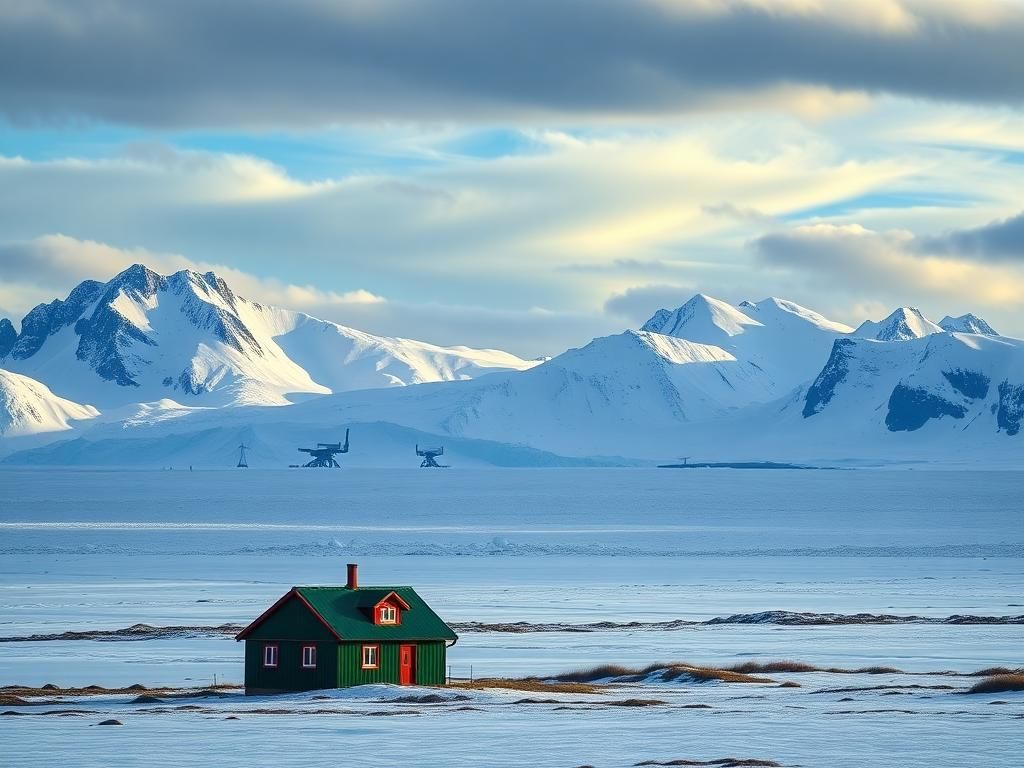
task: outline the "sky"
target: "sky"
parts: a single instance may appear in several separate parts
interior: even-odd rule
[[[936,0],[516,0],[109,0],[0,0],[0,316],[18,321],[34,304],[65,296],[82,279],[105,280],[136,261],[164,273],[184,268],[217,271],[238,293],[372,332],[442,343],[503,348],[526,357],[549,355],[643,322],[660,307],[677,307],[697,291],[735,302],[778,295],[852,325],[913,305],[934,319],[974,311],[1007,335],[1024,334],[1024,2]]]

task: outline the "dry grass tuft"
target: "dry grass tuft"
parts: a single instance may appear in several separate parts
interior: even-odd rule
[[[645,699],[631,698],[626,700],[610,701],[606,702],[607,706],[630,707],[634,707],[638,708],[665,705],[666,701],[654,699]]]
[[[555,682],[534,678],[485,678],[472,681],[456,681],[448,684],[448,688],[470,689],[474,690],[497,689],[543,693],[559,693],[582,694],[603,693],[603,687],[595,684],[579,681],[559,681]]]
[[[967,674],[973,677],[990,677],[1008,675],[1019,675],[1024,674],[1024,668],[990,667]]]
[[[656,665],[646,668],[630,668],[619,665],[605,664],[581,670],[577,670],[557,675],[552,679],[564,682],[589,682],[601,679],[642,676],[655,669],[660,668],[661,665]]]
[[[749,661],[729,667],[730,670],[745,673],[800,673],[823,672],[837,674],[906,674],[903,670],[891,667],[877,666],[854,668],[822,667],[803,662],[791,660],[779,660],[764,662]]]
[[[971,694],[981,694],[1016,691],[1024,691],[1024,673],[1014,673],[1012,674],[1000,674],[992,676],[980,681],[965,692]]]
[[[660,672],[660,681],[668,682],[684,678],[689,678],[696,681],[710,681],[715,680],[725,682],[750,683],[771,683],[776,682],[768,678],[758,677],[731,669],[708,668],[679,663],[657,663],[641,668],[632,668],[616,665],[602,665],[587,669],[573,671],[555,676],[554,681],[584,683],[608,679],[618,682],[638,682]]]
[[[825,671],[837,673],[860,674],[868,674],[872,675],[883,674],[905,674],[905,672],[897,668],[880,666],[872,666],[853,669],[851,670],[830,668]]]
[[[807,663],[789,660],[780,660],[765,662],[746,662],[728,667],[732,671],[744,673],[800,673],[822,671],[822,668]]]

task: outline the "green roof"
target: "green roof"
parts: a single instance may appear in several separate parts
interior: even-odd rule
[[[345,641],[432,640],[455,641],[458,637],[410,586],[370,586],[354,589],[332,586],[297,586],[292,590],[309,603],[325,622]],[[409,610],[401,610],[401,623],[397,625],[377,625],[372,620],[372,608],[392,591],[409,605]]]

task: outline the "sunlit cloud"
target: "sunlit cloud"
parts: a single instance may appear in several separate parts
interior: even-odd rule
[[[752,242],[752,246],[765,267],[789,271],[818,287],[831,286],[833,291],[855,297],[854,305],[878,307],[878,296],[908,303],[907,296],[938,309],[944,307],[962,308],[965,304],[989,308],[1001,313],[1017,313],[1024,305],[1024,264],[986,263],[953,251],[938,255],[929,243],[905,231],[876,232],[856,225],[819,225],[797,227],[765,235]],[[955,243],[956,232],[944,236]]]
[[[165,128],[320,128],[338,123],[449,122],[530,125],[675,116],[719,109],[782,109],[806,116],[831,114],[871,95],[890,94],[941,101],[1019,105],[1024,95],[1024,62],[1019,55],[1024,12],[1018,3],[978,0],[969,3],[879,0],[852,3],[835,0],[563,0],[557,3],[468,0],[327,3],[317,0],[261,4],[256,11],[247,0],[152,2],[110,0],[98,5],[69,0],[39,0],[0,7],[0,113],[17,122],[67,123],[82,119]]]

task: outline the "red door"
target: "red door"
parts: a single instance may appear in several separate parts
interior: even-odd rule
[[[415,683],[416,645],[401,645],[399,651],[399,681],[401,685],[411,685]]]

